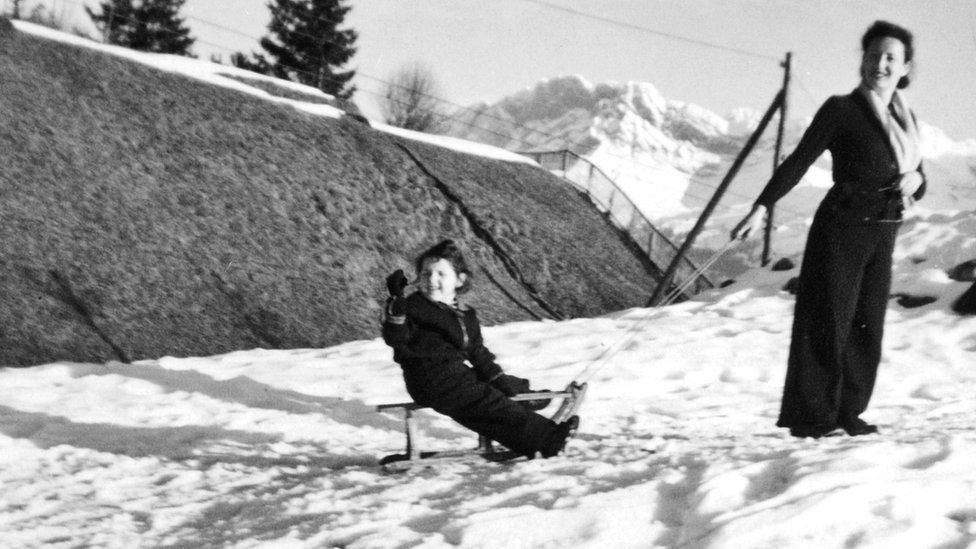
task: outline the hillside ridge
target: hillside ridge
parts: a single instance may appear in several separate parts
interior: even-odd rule
[[[415,254],[444,237],[459,238],[476,266],[476,290],[470,300],[487,324],[540,318],[594,316],[642,304],[653,289],[654,277],[611,225],[573,188],[536,166],[471,155],[372,129],[353,117],[320,116],[97,51],[19,32],[8,23],[0,26],[0,146],[8,156],[0,169],[0,263],[0,365],[25,365],[56,361],[129,361],[166,356],[210,355],[239,349],[320,347],[375,336],[385,274],[396,268],[408,268]],[[457,198],[448,200],[434,179],[417,165],[419,159]],[[521,279],[514,278],[498,251],[516,265]]]

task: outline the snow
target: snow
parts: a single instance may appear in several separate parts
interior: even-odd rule
[[[141,52],[118,46],[101,43],[20,20],[13,20],[13,24],[17,30],[48,39],[121,57],[165,71],[195,79],[209,84],[239,91],[272,102],[289,106],[312,115],[339,118],[346,113],[342,110],[331,105],[274,96],[266,91],[236,80],[232,77],[267,82],[312,96],[328,99],[334,98],[317,88],[264,75],[235,67],[182,56]],[[445,136],[426,134],[394,127],[371,120],[370,125],[376,129],[410,139],[421,141],[457,151],[505,161],[536,164],[528,158],[499,148]]]
[[[697,548],[976,547],[976,367],[976,318],[951,314],[949,304],[970,285],[947,279],[945,270],[976,255],[976,222],[971,195],[959,194],[953,209],[918,208],[902,230],[895,255],[894,292],[938,298],[916,309],[890,302],[882,362],[875,396],[864,418],[881,426],[880,435],[797,441],[775,426],[789,340],[793,297],[780,289],[797,271],[748,270],[732,285],[662,309],[631,309],[596,318],[506,324],[485,328],[486,343],[509,373],[531,378],[535,387],[560,388],[583,371],[593,374],[579,432],[562,457],[502,464],[447,463],[435,469],[396,475],[384,474],[376,464],[380,457],[403,450],[402,420],[395,414],[375,412],[375,404],[408,400],[399,371],[381,340],[354,341],[324,349],[246,350],[210,357],[165,357],[128,364],[49,363],[28,369],[0,368],[0,536],[4,547],[345,547],[349,548],[452,547],[668,547]],[[433,449],[474,446],[473,435],[443,416],[422,410],[419,415],[427,446]],[[200,63],[173,59],[173,70]],[[41,33],[41,29],[17,22],[18,29]]]
[[[493,159],[526,164],[537,165],[537,163],[525,156],[497,147],[444,135],[435,135],[396,127],[372,121],[370,125],[376,129],[410,139],[416,140],[461,152]]]
[[[591,379],[580,432],[560,458],[500,464],[447,463],[436,469],[396,475],[382,473],[377,459],[403,450],[402,421],[396,413],[376,413],[374,405],[409,400],[390,351],[378,338],[319,349],[241,351],[213,357],[163,358],[127,364],[51,363],[28,369],[0,368],[0,531],[7,547],[154,547],[158,546],[297,547],[971,547],[976,537],[976,401],[976,318],[955,316],[947,307],[969,284],[949,280],[943,272],[959,260],[976,256],[976,223],[970,214],[934,215],[907,224],[897,249],[894,292],[937,297],[936,302],[911,310],[891,302],[879,383],[866,419],[880,425],[881,435],[796,441],[774,425],[784,373],[793,298],[780,289],[795,272],[750,271],[729,287],[662,309],[632,309],[597,318],[507,324],[485,328],[486,341],[508,372],[530,378],[536,387],[559,388],[584,371]],[[419,414],[428,449],[475,446],[473,434],[427,409]]]

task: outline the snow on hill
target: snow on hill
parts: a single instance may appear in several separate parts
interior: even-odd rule
[[[18,31],[128,59],[163,71],[175,73],[213,85],[236,90],[268,101],[287,105],[312,115],[338,118],[347,113],[335,106],[318,101],[305,101],[272,93],[260,85],[248,84],[253,82],[279,88],[312,98],[334,100],[334,98],[315,87],[256,73],[235,67],[183,56],[149,53],[97,42],[88,39],[24,21],[17,20],[12,22]],[[466,153],[513,162],[531,162],[524,157],[499,148],[486,145],[481,142],[466,141],[445,136],[436,136],[390,126],[377,121],[371,121],[371,126],[379,130]]]

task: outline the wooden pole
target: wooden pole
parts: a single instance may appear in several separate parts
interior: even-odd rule
[[[657,286],[648,302],[648,306],[654,306],[659,303],[666,290],[670,285],[677,268],[701,231],[712,212],[718,204],[732,180],[735,176],[776,112],[782,106],[784,91],[780,90],[767,110],[756,129],[750,137],[734,161],[728,172],[718,187],[699,218],[677,253]]]
[[[792,52],[787,52],[784,61],[781,66],[784,68],[784,77],[782,89],[783,98],[780,112],[778,128],[773,161],[773,169],[775,172],[782,160],[782,149],[788,112],[789,87],[790,85]],[[771,235],[774,224],[775,205],[769,207],[764,233],[763,248],[761,259],[761,266],[767,266],[771,260]]]

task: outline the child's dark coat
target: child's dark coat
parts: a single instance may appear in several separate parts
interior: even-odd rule
[[[405,316],[387,316],[382,327],[383,339],[394,349],[394,360],[401,365],[408,393],[414,401],[446,415],[468,428],[522,454],[533,456],[556,427],[554,422],[510,400],[501,392],[488,383],[503,371],[494,361],[495,357],[484,345],[475,310],[468,308],[461,310],[429,300],[418,291],[405,299]]]

